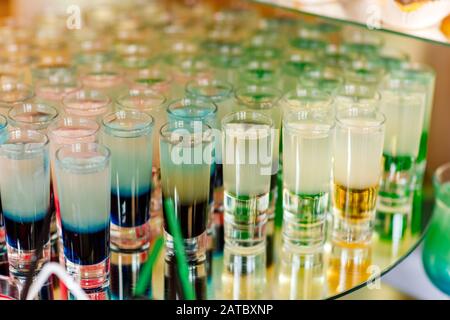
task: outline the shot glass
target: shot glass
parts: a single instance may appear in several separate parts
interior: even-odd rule
[[[420,144],[419,153],[417,157],[415,166],[416,174],[414,186],[415,189],[420,189],[422,188],[426,165],[426,160],[428,149],[428,139],[432,112],[436,78],[436,73],[430,66],[423,64],[411,62],[403,62],[399,69],[391,70],[389,75],[393,79],[399,79],[404,83],[408,83],[412,86],[424,86],[426,89],[426,102],[424,120],[422,128],[421,140]]]
[[[172,63],[173,67],[173,74],[174,80],[172,88],[172,99],[179,99],[184,97],[185,89],[186,84],[190,81],[198,79],[213,79],[213,71],[210,66],[210,61],[205,56],[197,55],[189,54],[191,55],[183,55],[176,58],[174,60]]]
[[[34,92],[32,88],[25,84],[14,81],[9,81],[3,82],[3,80],[0,84],[0,114],[6,117],[11,106],[11,104],[16,103],[23,102],[30,99],[34,96]]]
[[[319,68],[307,68],[299,78],[299,85],[303,88],[314,88],[334,96],[343,84],[343,78],[341,75],[341,70],[334,68],[323,66]]]
[[[162,220],[162,202],[160,168],[160,155],[159,132],[161,128],[167,121],[167,114],[166,109],[167,97],[150,89],[145,88],[131,88],[128,92],[121,96],[116,100],[117,110],[136,111],[145,112],[153,117],[154,121],[154,131],[152,144],[153,148],[152,188],[151,215],[152,217],[150,221],[152,232],[156,236],[161,228]]]
[[[58,116],[58,110],[49,104],[29,101],[31,102],[24,102],[16,104],[9,110],[8,115],[9,123],[11,128],[30,130],[34,130],[47,135],[47,128]],[[58,261],[58,237],[55,212],[53,182],[52,176],[50,176],[50,213],[52,216],[50,232],[51,232],[51,257],[52,261]]]
[[[75,117],[63,117],[55,121],[48,127],[48,137],[50,141],[49,146],[52,190],[54,198],[54,202],[58,243],[58,254],[60,264],[64,265],[64,249],[62,239],[61,217],[55,169],[55,161],[56,151],[60,148],[64,146],[79,143],[93,143],[97,141],[97,134],[99,130],[99,126],[96,121],[92,120]],[[64,285],[60,282],[61,297],[67,299],[67,293]]]
[[[222,121],[223,148],[224,162],[223,167],[224,171],[225,235],[225,243],[235,246],[251,247],[266,242],[266,226],[270,201],[270,189],[273,153],[273,121],[263,114],[252,111],[242,111],[228,115]]]
[[[54,105],[58,109],[62,109],[62,100],[65,95],[81,89],[81,85],[76,79],[75,75],[69,74],[63,74],[61,75],[57,75],[44,79],[40,79],[36,80],[35,85],[35,93],[37,98],[41,101]]]
[[[48,138],[44,134],[34,131],[23,129],[17,129],[10,132],[0,147],[0,180],[1,198],[6,234],[10,275],[20,281],[28,274],[33,263],[33,257],[38,257],[36,272],[38,272],[42,264],[50,260],[50,171],[48,157]]]
[[[80,82],[84,88],[99,91],[105,95],[109,96],[114,99],[121,91],[125,89],[126,85],[123,73],[117,68],[113,65],[109,63],[97,63],[87,67],[83,70],[81,70]]]
[[[207,244],[207,229],[209,213],[210,175],[213,158],[213,136],[211,127],[199,121],[177,121],[168,123],[161,128],[160,133],[161,155],[161,175],[163,195],[163,201],[171,200],[174,206],[174,215],[181,228],[181,235],[183,239],[188,263],[191,267],[197,264],[205,263]],[[168,225],[166,207],[164,207],[164,226],[166,241],[166,261],[174,261],[175,257],[174,241]],[[179,293],[171,293],[165,290],[166,297],[170,297]],[[193,283],[196,279],[190,278]],[[206,295],[202,293],[199,297],[200,297]]]
[[[282,112],[280,105],[280,100],[282,95],[280,91],[271,87],[265,86],[252,85],[240,87],[236,91],[237,109],[257,112],[263,114],[271,119],[273,126],[273,135],[269,136],[272,144],[271,154],[272,156],[272,165],[270,181],[270,198],[269,209],[267,213],[268,218],[267,229],[267,235],[268,255],[266,261],[268,265],[272,264],[274,251],[273,244],[275,213],[275,206],[277,199],[277,182],[280,160],[280,137]],[[259,150],[255,148],[255,153]]]
[[[401,239],[404,231],[410,222],[412,209],[413,195],[413,187],[415,175],[415,162],[419,152],[426,101],[426,92],[425,87],[409,88],[392,78],[382,91],[382,100],[380,104],[380,111],[384,113],[386,117],[384,145],[383,151],[384,161],[384,170],[381,181],[378,196],[376,229],[381,238],[388,239]],[[396,229],[400,233],[394,234]]]
[[[384,42],[383,38],[379,33],[367,30],[356,28],[351,27],[344,30],[342,35],[343,37],[343,41],[342,46],[346,51],[358,54],[377,54],[383,46]]]
[[[286,59],[282,61],[281,70],[281,88],[282,92],[288,92],[296,89],[299,85],[300,78],[305,70],[319,70],[320,64],[317,58],[317,55],[310,51],[303,51],[297,52],[290,53]]]
[[[333,237],[338,241],[360,244],[370,242],[373,230],[377,197],[382,170],[382,156],[385,126],[385,117],[382,113],[369,109],[354,108],[350,108],[337,111],[336,118],[336,137],[334,158],[333,197]]]
[[[100,91],[93,89],[86,89],[84,88],[77,91],[65,95],[62,101],[64,112],[69,116],[79,117],[84,118],[100,121],[103,116],[112,111],[111,99]]]
[[[216,122],[213,129],[219,129],[222,119],[228,114],[232,112],[235,100],[233,92],[233,86],[229,83],[218,80],[210,80],[205,79],[189,82],[186,87],[186,96],[195,99],[201,99],[207,101],[211,101],[216,104],[217,108]],[[213,221],[215,244],[215,250],[221,252],[223,249],[223,183],[222,139],[218,130],[215,141],[214,158],[215,165],[214,167],[215,175],[212,186],[214,194],[212,198],[214,204],[213,213]]]
[[[170,72],[169,68],[165,68],[160,65],[152,65],[152,66],[136,69],[138,70],[133,70],[127,73],[127,80],[132,89],[150,90],[158,92],[166,97],[171,98],[172,94],[173,77]]]
[[[244,51],[242,45],[238,43],[220,43],[210,51],[209,57],[210,65],[214,68],[215,78],[221,81],[227,82],[233,84],[237,84],[239,77],[239,69],[244,60]]]
[[[48,126],[57,118],[59,114],[56,108],[48,104],[44,103],[35,102],[29,101],[31,102],[26,102],[14,104],[8,113],[9,125],[13,128],[20,128],[30,130],[38,131],[46,135]]]
[[[213,236],[214,232],[213,227],[213,216],[212,216],[215,205],[214,200],[215,181],[217,176],[217,166],[216,159],[221,159],[220,144],[220,134],[218,130],[217,115],[218,107],[212,100],[199,98],[185,98],[183,99],[175,100],[168,106],[167,110],[169,122],[185,121],[193,123],[204,123],[210,126],[213,130],[213,156],[211,165],[210,180],[209,206],[208,227],[208,245],[207,260],[208,275],[211,275],[210,267],[212,266],[212,256]]]
[[[283,98],[280,101],[283,117],[288,114],[297,111],[308,110],[312,110],[321,111],[326,113],[328,110],[330,113],[333,109],[333,99],[331,94],[319,89],[310,87],[306,87],[304,88],[298,88],[285,94]]]
[[[380,108],[379,107],[381,99],[381,95],[378,90],[378,85],[379,84],[375,85],[368,83],[355,82],[347,81],[338,89],[334,97],[333,103],[336,110],[340,110],[349,108],[370,109],[376,110]]]
[[[293,245],[310,248],[324,245],[326,234],[326,219],[329,209],[332,174],[332,164],[334,136],[334,120],[331,113],[326,110],[311,110],[305,109],[300,111],[292,112],[285,115],[283,121],[283,143],[284,147],[283,160],[283,182],[284,186],[283,195],[283,240]]]
[[[365,58],[355,58],[350,61],[350,63],[343,67],[344,78],[346,82],[354,82],[358,83],[369,84],[376,87],[380,85],[386,76],[386,71],[384,66],[374,61],[369,60]]]
[[[243,62],[241,67],[239,71],[240,78],[239,83],[243,85],[248,85],[252,84],[259,85],[273,86],[277,87],[278,85],[279,74],[278,61],[272,59],[268,59],[247,58]]]
[[[110,263],[109,259],[110,247],[110,211],[111,197],[110,152],[106,147],[93,143],[78,143],[61,147],[56,153],[56,163],[55,168],[60,209],[66,271],[73,277],[92,300],[103,300],[109,298],[109,277]]]
[[[118,111],[105,116],[102,121],[102,130],[101,141],[111,152],[111,244],[119,249],[136,250],[143,248],[148,248],[150,241],[150,208],[152,188],[151,183],[152,179],[153,133],[154,120],[150,115],[137,111]]]

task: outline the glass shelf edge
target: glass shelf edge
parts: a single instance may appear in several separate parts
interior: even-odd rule
[[[444,34],[439,30],[439,27],[435,27],[423,29],[407,31],[386,27],[374,28],[373,30],[384,32],[405,37],[416,39],[422,41],[450,47],[450,40],[446,39]],[[340,17],[336,16],[328,15],[321,13],[304,10],[297,8],[294,2],[290,0],[246,0],[250,2],[263,4],[307,15],[321,18],[342,23],[344,23],[367,28],[367,24],[360,22],[355,19],[348,19],[344,17]],[[443,40],[436,39],[419,35],[419,34],[423,32],[431,32],[441,36]]]

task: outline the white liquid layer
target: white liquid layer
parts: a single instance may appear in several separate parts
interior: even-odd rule
[[[348,188],[361,189],[377,186],[380,178],[382,168],[382,155],[384,136],[384,132],[375,128],[376,123],[370,120],[354,118],[340,121],[352,126],[345,128],[338,127],[336,130],[336,141],[334,167],[334,178],[335,182]]]
[[[151,134],[144,135],[139,137],[124,138],[112,136],[104,132],[102,132],[102,143],[109,148],[111,152],[111,182],[112,192],[117,193],[120,189],[120,194],[128,196],[139,195],[149,191],[151,186],[152,172],[152,147],[151,149],[152,138]]]
[[[270,118],[273,122],[273,126],[274,132],[273,130],[274,137],[273,141],[272,164],[272,173],[274,174],[278,171],[279,163],[279,149],[280,149],[279,145],[281,137],[282,113],[282,106],[279,101],[275,106],[266,109],[260,108],[262,109],[258,109],[246,108],[250,111],[255,111],[259,113],[263,114]],[[238,108],[237,111],[241,111],[243,110]]]
[[[97,171],[92,171],[88,173],[76,173],[63,169],[57,165],[56,169],[58,193],[62,223],[67,228],[73,231],[86,232],[94,232],[100,230],[109,224],[110,208],[110,175],[109,168],[103,168]],[[68,164],[76,161],[78,164],[84,160],[78,159],[67,158],[62,161]],[[98,163],[104,162],[104,157],[98,156]]]
[[[207,201],[209,197],[211,156],[212,150],[212,144],[198,143],[193,148],[179,144],[173,144],[165,141],[161,141],[161,177],[163,193],[164,197],[171,197],[184,204],[189,204],[195,201]]]
[[[424,121],[425,101],[425,95],[411,93],[415,96],[413,104],[401,100],[397,93],[390,91],[384,91],[382,95],[383,99],[379,109],[386,115],[386,124],[384,146],[384,152],[392,156],[409,156],[414,157],[418,156],[421,134]]]
[[[225,190],[238,196],[256,196],[268,193],[270,189],[270,178],[272,174],[272,133],[269,126],[265,125],[257,125],[251,124],[238,123],[234,124],[227,124],[227,127],[223,134],[224,139],[223,144],[223,166],[224,184]]]
[[[16,159],[12,159],[4,155],[0,156],[0,186],[3,210],[5,215],[9,218],[15,221],[30,222],[41,219],[48,213],[49,203],[50,180],[47,155],[41,154],[33,158],[20,160]]]
[[[298,194],[315,194],[329,191],[331,179],[332,160],[333,136],[331,132],[326,131],[330,126],[311,123],[303,123],[301,124],[290,124],[288,128],[284,128],[283,133],[283,144],[284,148],[283,155],[283,178],[285,186],[292,192]]]

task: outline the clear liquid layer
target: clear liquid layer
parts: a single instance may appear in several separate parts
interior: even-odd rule
[[[410,93],[415,99],[414,103],[406,99],[402,99],[398,92],[387,91],[383,91],[382,98],[384,100],[380,104],[380,111],[384,113],[386,117],[384,147],[384,152],[392,156],[409,156],[416,157],[419,151],[422,129],[424,121],[425,101],[425,97],[419,93]],[[412,100],[412,97],[407,98]]]
[[[223,166],[224,182],[224,186],[226,191],[237,196],[256,196],[270,192],[270,180],[272,172],[272,137],[269,133],[269,127],[263,125],[241,124],[226,125],[227,127],[224,132],[224,141],[223,152],[224,162]]]
[[[320,133],[324,128],[316,124],[303,124],[295,125],[291,124],[290,127],[283,130],[283,144],[284,148],[283,155],[283,174],[285,187],[294,193],[301,194],[313,194],[321,192],[327,192],[330,188],[332,156],[332,141],[333,136],[328,132]]]

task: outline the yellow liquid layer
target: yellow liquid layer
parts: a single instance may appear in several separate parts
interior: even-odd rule
[[[334,208],[338,210],[343,218],[358,220],[366,219],[370,217],[376,205],[378,186],[361,189],[352,189],[335,183],[333,190],[333,200]]]

